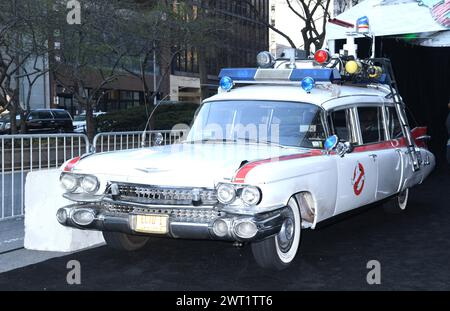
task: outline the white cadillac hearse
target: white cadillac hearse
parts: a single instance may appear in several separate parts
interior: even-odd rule
[[[165,236],[173,238],[222,240],[238,243],[250,243],[257,263],[264,268],[284,269],[294,260],[299,248],[302,229],[315,229],[318,223],[342,213],[377,202],[402,210],[406,207],[410,189],[429,175],[435,164],[434,156],[426,148],[426,128],[410,129],[405,114],[405,107],[397,91],[389,61],[385,59],[371,59],[359,60],[351,56],[331,55],[325,50],[319,50],[311,60],[294,51],[286,51],[285,58],[276,60],[266,51],[258,55],[259,68],[222,69],[219,93],[204,101],[197,113],[190,132],[185,140],[172,145],[113,152],[89,154],[71,160],[62,165],[61,182],[66,191],[65,197],[75,203],[58,209],[57,219],[63,225],[86,230],[101,230],[108,245],[130,251],[139,249],[155,236]]]

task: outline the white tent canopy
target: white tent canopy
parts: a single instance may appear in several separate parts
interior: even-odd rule
[[[420,5],[416,0],[365,0],[339,15],[335,18],[354,24],[355,24],[357,19],[363,16],[367,16],[370,24],[370,31],[377,36],[388,36],[415,33],[431,33],[443,31],[450,31],[449,29],[441,25],[435,20],[429,7],[425,5]],[[327,40],[344,39],[347,32],[355,30],[354,29],[341,27],[330,23],[326,26]],[[450,45],[450,40],[444,42],[446,46]],[[443,47],[442,39],[440,43]],[[434,1],[427,1],[431,3]]]

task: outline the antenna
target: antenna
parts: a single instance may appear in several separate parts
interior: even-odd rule
[[[151,119],[153,115],[156,110],[166,98],[170,96],[170,94],[169,94],[159,101],[159,102],[153,109],[148,119],[142,134],[141,141],[141,147],[145,147],[145,139],[147,131],[147,129],[150,123]]]

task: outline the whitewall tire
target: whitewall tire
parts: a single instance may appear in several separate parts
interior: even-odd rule
[[[294,197],[289,200],[286,212],[285,211],[286,218],[280,231],[277,235],[258,242],[255,242],[251,244],[254,257],[259,266],[274,270],[281,270],[287,268],[294,260],[297,254],[299,248],[301,236],[301,218],[299,205]]]

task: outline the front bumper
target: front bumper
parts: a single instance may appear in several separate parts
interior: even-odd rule
[[[192,239],[204,239],[245,242],[262,240],[279,232],[286,217],[286,208],[277,209],[277,210],[251,216],[235,214],[225,213],[218,211],[213,208],[200,210],[195,208],[181,208],[167,212],[166,207],[154,207],[150,210],[139,212],[127,213],[122,210],[118,211],[109,209],[99,203],[93,203],[89,204],[74,204],[59,209],[57,213],[57,219],[62,225],[84,230],[94,230],[118,232],[135,235],[156,235],[134,231],[133,217],[140,214],[145,215],[168,215],[168,230],[167,234],[157,234],[157,236],[165,236],[173,238]],[[89,214],[90,218],[85,224],[81,225],[74,220],[74,215],[76,211],[84,211]],[[254,233],[246,236],[242,234],[242,231],[237,229],[239,225],[244,222],[254,229]],[[214,228],[220,221],[223,229],[220,235]]]

